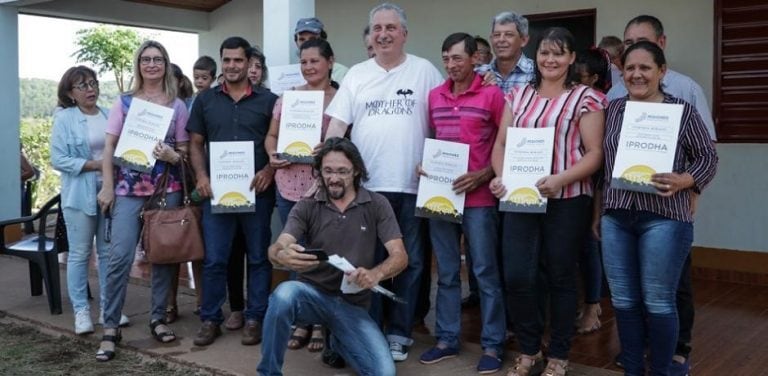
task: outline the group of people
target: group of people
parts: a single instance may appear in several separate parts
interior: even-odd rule
[[[446,80],[428,60],[405,52],[408,30],[406,12],[396,4],[384,3],[372,8],[363,37],[370,58],[347,69],[337,62],[322,23],[316,18],[299,19],[294,34],[305,84],[292,89],[324,92],[323,142],[315,148],[313,164],[290,163],[277,153],[282,100],[263,85],[267,74],[264,54],[241,37],[226,38],[219,49],[223,82],[213,87],[217,64],[210,57],[201,57],[194,67],[195,96],[175,73],[164,46],[147,40],[135,53],[133,87],[108,110],[98,107],[99,84],[94,70],[73,66],[60,80],[51,149],[52,165],[62,173],[62,203],[70,244],[67,279],[78,335],[94,331],[86,295],[88,261],[95,237],[104,333],[96,356],[101,362],[114,358],[121,327],[129,322],[121,312],[142,224],[138,216],[167,171],[167,206],[182,205],[181,171],[188,160],[202,204],[205,258],[195,269],[201,327],[193,341],[196,346],[210,346],[222,333],[220,326],[242,330],[242,345],[262,344],[259,375],[281,375],[286,348],[324,351],[323,360],[334,366],[350,365],[359,374],[394,375],[396,362],[408,359],[420,295],[429,248],[437,261],[435,345],[419,356],[420,363],[431,364],[460,355],[461,308],[461,248],[465,250],[480,309],[482,354],[476,366],[481,375],[497,372],[502,368],[507,327],[514,331],[521,353],[509,366],[508,376],[566,375],[573,334],[598,330],[603,267],[615,310],[622,351],[617,360],[629,375],[645,375],[645,349],[653,375],[685,375],[688,371],[693,308],[690,296],[690,254],[696,198],[714,177],[717,163],[712,120],[700,87],[688,77],[668,69],[663,50],[667,41],[658,18],[640,15],[627,23],[622,44],[606,37],[604,49],[576,52],[573,34],[561,27],[547,28],[536,42],[534,58],[521,51],[529,41],[528,21],[513,11],[493,16],[489,41],[463,33],[450,34],[441,44]],[[611,187],[611,176],[627,101],[681,104],[683,112],[673,171],[652,175],[656,193],[638,193]],[[508,128],[555,128],[552,173],[536,183],[539,193],[549,200],[544,214],[498,212],[498,200],[508,194],[501,179]],[[453,181],[454,192],[466,194],[463,224],[415,217],[418,182],[424,142],[428,138],[469,144],[469,171]],[[255,171],[250,187],[256,193],[255,212],[220,214],[211,212],[208,142],[254,141]],[[114,165],[112,157],[133,98],[173,108],[173,118],[165,139],[154,148],[155,166],[148,174]],[[150,333],[163,344],[177,339],[169,325],[178,315],[175,299],[179,265],[153,265]],[[306,251],[319,249],[347,258],[357,269],[344,273]],[[295,271],[293,278],[270,292],[272,265]],[[271,246],[270,221],[275,206],[284,228]],[[392,303],[376,292],[381,282],[403,303]],[[584,304],[578,319],[579,269],[583,275]],[[362,287],[358,293],[341,293],[343,283]],[[541,348],[545,328],[551,334],[545,357]],[[225,319],[222,309],[229,292],[230,316]]]

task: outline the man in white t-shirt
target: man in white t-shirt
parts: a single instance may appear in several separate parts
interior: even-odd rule
[[[370,174],[370,179],[365,185],[367,189],[381,193],[388,198],[397,216],[409,258],[408,268],[393,280],[393,291],[406,300],[407,304],[392,304],[387,309],[388,324],[385,332],[395,361],[404,361],[413,342],[411,335],[424,260],[424,248],[420,234],[421,220],[414,215],[418,180],[413,166],[421,162],[424,140],[428,133],[428,95],[430,90],[443,82],[442,77],[437,69],[425,59],[405,53],[404,48],[408,32],[405,13],[399,6],[389,3],[377,5],[370,13],[370,38],[376,56],[354,66],[349,70],[338,92],[325,112],[332,118],[326,137],[343,136],[348,126],[352,123],[351,139],[359,149]],[[376,319],[377,309],[374,303],[371,312]]]

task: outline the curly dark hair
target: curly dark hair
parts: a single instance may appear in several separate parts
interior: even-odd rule
[[[364,181],[368,181],[369,176],[361,155],[356,146],[349,140],[345,138],[333,137],[325,140],[324,145],[314,157],[313,170],[314,176],[319,178],[322,168],[322,160],[329,152],[341,152],[350,160],[353,166],[354,178],[353,182],[355,189],[359,189]]]

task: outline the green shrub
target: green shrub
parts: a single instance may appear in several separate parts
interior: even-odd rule
[[[30,163],[40,171],[40,177],[36,184],[36,190],[33,196],[32,208],[38,208],[54,196],[60,192],[60,181],[58,173],[52,167],[50,163],[50,139],[52,127],[52,118],[46,117],[44,118],[25,118],[21,120],[20,129],[20,141]]]

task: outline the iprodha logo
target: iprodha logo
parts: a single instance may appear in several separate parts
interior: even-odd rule
[[[544,144],[544,139],[528,139],[527,137],[523,137],[520,142],[515,145],[517,148],[521,148],[527,145],[540,145]]]
[[[635,121],[636,123],[640,123],[646,120],[656,122],[662,122],[669,121],[669,117],[665,115],[659,115],[649,114],[645,112],[643,112]]]
[[[443,151],[439,148],[432,156],[433,160],[434,159],[441,157],[447,157],[453,159],[458,159],[459,155],[456,153],[447,152]]]
[[[147,116],[152,117],[156,119],[162,119],[162,117],[161,115],[152,113],[145,109],[138,113],[139,118],[140,117]]]
[[[229,155],[245,155],[245,152],[238,151],[234,152],[226,150],[225,149],[221,155],[220,155],[219,159],[223,159]]]

